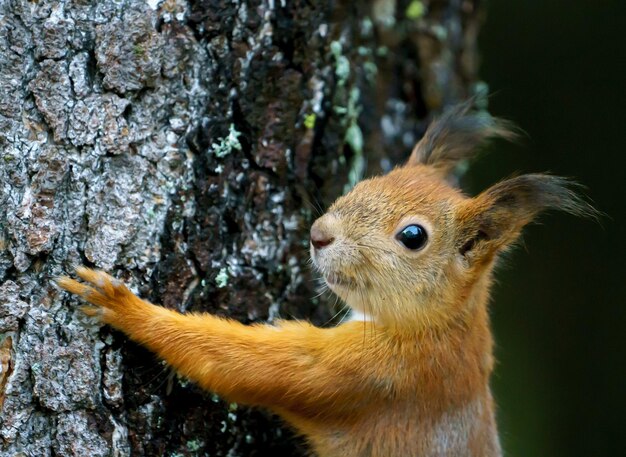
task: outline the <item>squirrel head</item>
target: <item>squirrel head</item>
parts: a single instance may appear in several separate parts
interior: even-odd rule
[[[476,304],[486,302],[493,264],[498,254],[514,243],[523,227],[544,210],[557,209],[580,215],[593,214],[594,210],[572,190],[573,184],[564,178],[543,174],[526,174],[502,181],[471,199],[448,182],[451,171],[461,160],[470,158],[479,146],[489,138],[514,136],[506,124],[483,113],[471,113],[467,103],[450,111],[431,124],[406,163],[386,175],[362,181],[347,194],[339,198],[311,227],[311,252],[313,261],[330,288],[352,308],[368,315],[380,324],[411,328],[444,325],[469,315]]]

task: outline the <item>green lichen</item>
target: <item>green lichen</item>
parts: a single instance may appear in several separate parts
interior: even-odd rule
[[[315,125],[316,119],[316,114],[314,113],[310,113],[305,116],[304,122],[304,126],[308,129],[313,129]]]
[[[218,143],[212,143],[213,152],[218,158],[222,158],[229,154],[234,150],[241,150],[242,146],[238,139],[242,134],[236,130],[234,124],[230,124],[228,136],[220,139]]]
[[[217,275],[215,279],[217,287],[221,288],[225,287],[228,283],[229,275],[228,269],[224,267],[225,268],[221,268]]]
[[[357,53],[361,56],[367,56],[371,55],[372,52],[370,48],[363,46],[359,46],[357,49]]]
[[[413,0],[406,9],[405,13],[407,18],[412,20],[416,20],[422,17],[425,13],[425,7],[423,3],[419,0]]]
[[[341,125],[345,128],[344,141],[349,146],[353,153],[350,158],[348,180],[344,190],[349,190],[362,178],[365,166],[365,162],[363,154],[364,140],[364,135],[358,123],[358,119],[362,109],[360,101],[360,91],[358,87],[346,88],[350,71],[350,62],[343,54],[342,44],[338,41],[333,41],[330,46],[331,52],[335,59],[335,73],[337,77],[337,83],[333,101],[333,111],[339,118]],[[360,47],[355,50],[360,55],[368,59],[363,66],[367,78],[371,83],[375,80],[377,69],[374,63],[370,60],[373,54],[371,50],[365,47]],[[346,157],[342,156],[338,158],[340,165],[346,165]]]
[[[347,192],[349,189],[353,188],[356,184],[362,180],[365,169],[366,162],[363,154],[358,154],[360,155],[356,155],[352,158],[351,165],[348,175],[348,182],[346,185],[344,190]]]
[[[345,140],[351,148],[355,153],[362,153],[363,147],[363,135],[361,130],[356,121],[351,123],[346,132],[345,136]]]
[[[372,14],[375,23],[387,29],[394,27],[396,23],[396,14],[397,0],[381,0],[373,2],[372,9]]]
[[[204,442],[200,440],[191,440],[186,443],[186,445],[187,449],[192,452],[196,452],[201,449],[204,445]]]
[[[346,84],[350,74],[350,62],[348,58],[342,54],[342,44],[338,41],[333,41],[330,46],[331,53],[332,53],[335,59],[335,74],[337,78],[338,85],[342,86]]]
[[[346,192],[353,187],[362,179],[365,168],[365,161],[363,152],[364,140],[362,131],[358,124],[358,118],[361,112],[360,97],[360,91],[357,87],[351,89],[346,112],[346,117],[348,121],[348,127],[346,131],[344,139],[353,151],[353,155],[351,159],[350,168],[348,175],[348,182],[345,187]]]
[[[377,72],[378,74],[378,69],[376,65],[373,61],[367,61],[363,64],[363,68],[365,73],[366,78],[370,84],[374,84],[376,80]]]
[[[438,24],[432,26],[430,30],[439,41],[444,41],[448,38],[448,33],[447,29],[443,26]]]
[[[365,169],[365,164],[366,164],[363,152],[363,135],[361,129],[355,121],[348,129],[346,133],[346,141],[350,146],[354,153],[351,159],[348,175],[348,181],[344,187],[344,193],[354,187],[363,177]]]
[[[372,35],[373,29],[373,24],[372,20],[368,17],[367,16],[361,20],[361,35],[364,37],[368,37]]]

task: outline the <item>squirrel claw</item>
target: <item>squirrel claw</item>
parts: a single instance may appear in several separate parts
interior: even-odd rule
[[[77,267],[76,274],[86,283],[83,283],[65,276],[60,277],[55,280],[56,284],[61,288],[73,294],[79,295],[82,299],[95,306],[84,306],[80,309],[90,316],[102,317],[109,312],[120,310],[134,296],[124,284],[101,271],[94,270],[84,267]]]
[[[79,309],[85,314],[90,317],[101,317],[104,313],[104,309],[99,307],[84,305],[86,306],[81,306]]]

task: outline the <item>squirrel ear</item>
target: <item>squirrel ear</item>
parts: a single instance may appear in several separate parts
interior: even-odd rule
[[[542,211],[556,209],[575,215],[595,218],[600,214],[574,191],[579,185],[565,178],[543,174],[525,174],[503,181],[493,186],[474,198],[467,201],[467,206],[462,209],[460,216],[462,230],[458,245],[459,253],[468,260],[481,259],[489,260],[494,254],[512,244],[518,237],[522,228],[536,217]]]
[[[421,140],[416,144],[406,165],[411,166],[419,164],[431,166],[442,171],[443,174],[447,174],[463,159],[471,158],[475,153],[478,147],[491,138],[500,137],[512,140],[516,135],[507,122],[493,117],[485,112],[470,112],[473,105],[473,99],[470,100],[454,107],[430,124]]]

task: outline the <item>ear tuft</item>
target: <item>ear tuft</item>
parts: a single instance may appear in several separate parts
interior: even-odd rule
[[[506,121],[492,117],[486,112],[472,112],[473,98],[466,102],[456,106],[446,112],[429,126],[423,137],[416,145],[407,163],[408,166],[420,164],[432,166],[446,173],[450,172],[460,160],[471,158],[479,147],[489,139],[499,137],[511,140],[517,137],[512,125]]]
[[[468,205],[462,213],[463,227],[459,241],[459,253],[465,257],[488,259],[493,254],[515,242],[524,226],[532,221],[539,213],[549,210],[560,210],[577,216],[597,218],[601,214],[578,192],[582,186],[566,178],[544,174],[527,174],[511,178],[494,185],[476,197],[468,201]]]
[[[579,184],[566,178],[547,174],[525,174],[502,181],[485,191],[484,195],[494,208],[506,209],[524,219],[531,219],[540,212],[548,210],[559,210],[577,216],[597,218],[600,213],[582,197],[580,191],[584,187]]]

